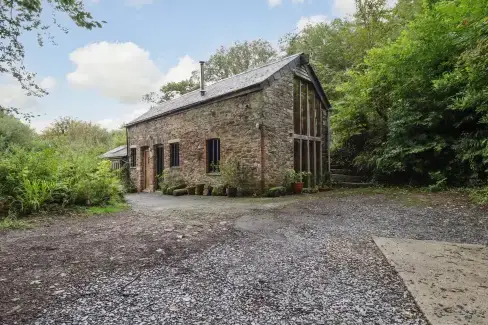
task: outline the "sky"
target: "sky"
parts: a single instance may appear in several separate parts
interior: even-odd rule
[[[29,71],[36,72],[38,84],[50,93],[42,98],[27,96],[17,83],[7,76],[0,76],[0,104],[17,107],[26,112],[31,112],[40,115],[31,121],[31,126],[40,132],[56,119],[66,116],[97,123],[109,129],[116,129],[150,109],[150,105],[141,101],[143,94],[159,89],[165,82],[186,80],[198,66],[198,61],[205,60],[221,46],[229,46],[238,41],[261,39],[267,40],[277,47],[279,39],[287,33],[299,31],[309,24],[314,24],[353,14],[355,7],[353,0],[132,0],[84,0],[85,7],[98,20],[107,22],[101,29],[87,30],[76,27],[68,18],[58,14],[58,21],[70,31],[66,34],[54,27],[51,31],[57,45],[46,43],[42,48],[37,45],[35,35],[25,35],[23,39],[26,49],[25,65]],[[44,13],[49,20],[50,11]]]

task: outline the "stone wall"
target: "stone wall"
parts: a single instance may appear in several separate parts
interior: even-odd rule
[[[155,176],[155,146],[164,145],[164,167],[168,168],[170,164],[170,141],[179,140],[180,146],[180,165],[179,169],[184,179],[189,183],[197,183],[202,182],[215,185],[222,183],[220,175],[207,174],[206,139],[220,138],[221,162],[230,157],[237,157],[244,165],[251,167],[256,177],[260,172],[260,132],[256,125],[260,119],[260,112],[262,105],[262,95],[260,91],[218,102],[207,104],[178,113],[145,122],[129,127],[129,146],[137,148],[137,161],[136,168],[131,168],[131,176],[140,192],[144,187],[143,162],[143,152],[147,147],[149,150],[151,167],[149,171],[151,182],[148,190],[154,191],[156,187]],[[259,179],[255,179],[257,188]]]
[[[265,160],[265,176],[267,187],[282,186],[284,175],[286,169],[293,169],[294,154],[293,141],[293,85],[294,73],[290,70],[283,70],[275,81],[268,87],[263,92],[264,109],[263,109],[266,159]]]
[[[263,91],[263,97],[264,107],[263,111],[265,131],[266,164],[265,169],[266,184],[269,186],[278,186],[282,184],[286,169],[294,169],[294,145],[293,104],[294,100],[293,87],[293,81],[295,77],[294,71],[284,69],[273,83]],[[328,164],[327,121],[327,113],[324,109],[322,112],[322,130],[321,134],[322,148],[322,175],[327,169]]]
[[[143,162],[143,150],[149,149],[151,167],[149,168],[151,183],[148,190],[152,191],[156,190],[155,173],[155,148],[160,145],[164,145],[164,167],[168,169],[170,162],[170,142],[178,140],[180,144],[180,172],[189,185],[201,182],[214,185],[223,183],[220,175],[207,174],[206,139],[220,138],[221,154],[221,162],[230,157],[235,157],[242,163],[251,168],[255,176],[255,190],[281,185],[286,169],[293,168],[294,162],[293,129],[293,86],[294,72],[286,68],[274,76],[275,80],[262,91],[252,93],[197,107],[178,113],[145,122],[129,127],[128,133],[130,146],[137,148],[137,168],[131,168],[131,176],[140,192],[144,187]],[[324,111],[323,118],[323,172],[327,164],[326,115]],[[262,171],[261,164],[262,160],[265,165]],[[261,184],[261,173],[265,181]]]

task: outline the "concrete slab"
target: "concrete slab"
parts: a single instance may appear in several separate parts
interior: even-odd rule
[[[460,244],[443,242],[385,238],[374,237],[373,239],[382,252],[401,277],[421,309],[432,325],[488,325],[488,247],[480,245]]]

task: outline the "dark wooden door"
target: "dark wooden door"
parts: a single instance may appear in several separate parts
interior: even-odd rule
[[[149,165],[150,160],[149,155],[149,150],[145,150],[144,153],[144,189],[148,189],[149,188],[150,180],[149,174],[150,168],[150,163]]]
[[[163,174],[164,168],[164,148],[163,146],[160,146],[156,147],[156,180],[158,188],[159,188],[159,183],[157,177],[158,177]]]

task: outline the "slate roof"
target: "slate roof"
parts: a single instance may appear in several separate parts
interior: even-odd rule
[[[204,96],[202,96],[199,89],[186,94],[172,100],[151,108],[152,109],[125,125],[129,126],[145,121],[176,111],[198,105],[224,97],[234,93],[255,87],[260,87],[262,83],[273,77],[273,75],[291,63],[293,69],[300,63],[300,58],[303,53],[292,55],[284,58],[244,72],[226,79],[221,80],[213,84],[206,86],[206,91]]]
[[[126,145],[122,145],[122,146],[117,147],[101,155],[102,158],[113,159],[127,157],[127,147]]]

